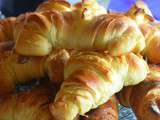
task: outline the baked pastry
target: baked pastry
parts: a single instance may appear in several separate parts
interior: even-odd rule
[[[0,76],[1,74],[0,81],[0,95],[4,95],[15,92],[15,88],[18,83],[23,84],[27,82],[31,81],[34,79],[38,79],[43,78],[49,76],[51,82],[54,83],[61,83],[61,82],[63,79],[63,73],[64,63],[65,65],[69,58],[69,56],[68,52],[64,50],[59,50],[61,51],[54,51],[50,56],[38,57],[30,57],[20,56],[10,51],[1,53],[0,56]]]
[[[151,12],[145,3],[141,1],[139,1],[134,5],[132,6],[126,14],[126,15],[130,17],[134,20],[135,20],[137,24],[141,30],[144,36],[145,40],[146,46],[142,53],[142,55],[146,57],[149,62],[152,63],[159,64],[160,62],[160,53],[156,51],[159,51],[160,49],[160,30],[158,26],[159,22],[156,21],[153,17]]]
[[[35,78],[40,78],[44,76],[43,66],[44,62],[44,58],[34,58],[18,57],[20,56],[16,54],[12,54],[12,52],[10,51],[8,52],[1,53],[0,60],[0,76],[1,74],[0,81],[0,95],[5,95],[11,93],[15,91],[16,84],[21,83],[26,83],[24,82],[29,81]]]
[[[156,25],[148,24],[143,24],[139,27],[141,27],[141,30],[144,35],[144,36],[146,40],[146,46],[142,53],[144,57],[145,56],[147,58],[150,63],[159,64],[160,62],[160,53],[156,51],[159,51],[160,49],[160,30]]]
[[[95,0],[82,0],[82,1],[73,5],[73,8],[77,10],[81,13],[82,13],[82,17],[85,19],[90,19],[94,16],[97,16],[102,15],[107,13],[106,9]]]
[[[50,110],[54,117],[58,120],[72,120],[78,115],[84,115],[84,114],[92,109],[96,108],[100,105],[103,104],[108,101],[110,97],[123,88],[123,86],[134,85],[144,80],[148,72],[148,68],[147,65],[144,60],[140,58],[132,53],[125,55],[117,57],[113,57],[109,55],[104,53],[94,52],[81,52],[83,53],[78,53],[72,56],[71,57],[66,66],[64,69],[64,81],[61,86],[61,89],[59,90],[53,103],[50,104]]]
[[[50,113],[49,108],[49,104],[54,97],[56,93],[56,89],[53,87],[49,85],[44,84],[36,87],[28,91],[21,92],[14,94],[5,96],[0,98],[0,120],[44,120],[55,120],[51,114]],[[75,119],[76,120],[104,120],[104,118],[111,118],[108,120],[118,120],[118,112],[116,106],[116,98],[114,97],[113,96],[110,100],[99,108],[90,112],[87,116],[87,118],[85,117],[80,116]]]
[[[125,88],[118,94],[120,102],[125,106],[130,107],[132,108],[138,119],[143,120],[160,120],[160,78],[160,66],[158,65],[150,65],[150,73],[147,78],[146,78],[144,82],[143,82],[138,85],[130,87],[127,87]]]
[[[14,44],[13,34],[14,28],[15,23],[16,19],[15,17],[8,17],[8,18],[0,20],[0,52],[8,50],[11,50],[13,48]]]
[[[64,11],[71,11],[72,9],[72,7],[70,3],[65,0],[48,0],[44,2],[39,5],[36,10],[38,12],[46,11],[51,10],[55,10],[63,12]]]
[[[100,15],[96,16],[91,14],[91,17],[85,17],[86,13],[87,12],[76,9],[74,11],[68,12],[49,11],[45,12],[37,13],[29,13],[25,16],[23,21],[19,21],[18,25],[14,31],[22,31],[20,32],[14,32],[18,34],[14,34],[16,40],[15,51],[19,54],[29,56],[42,56],[47,55],[53,50],[60,49],[65,48],[63,49],[88,50],[99,50],[99,51],[103,50],[107,51],[114,56],[118,56],[132,51],[138,53],[143,50],[145,46],[145,42],[144,37],[137,25],[134,21],[128,17],[124,15],[116,14],[108,14]]]
[[[138,25],[143,23],[143,24],[149,21],[152,21],[154,19],[152,13],[149,8],[145,2],[141,0],[137,0],[135,3],[125,14],[126,15],[130,17],[135,20]]]
[[[50,87],[44,85],[35,88],[30,91],[18,93],[11,95],[4,96],[4,97],[0,99],[0,120],[54,120],[51,114],[50,113],[48,105],[51,99],[51,95],[52,97],[55,93],[54,92],[55,90],[50,88]]]
[[[15,40],[13,38],[14,25],[16,20],[16,18],[15,17],[8,17],[8,18],[0,20],[0,42],[11,41]]]

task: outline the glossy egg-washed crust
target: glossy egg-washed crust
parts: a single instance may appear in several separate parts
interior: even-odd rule
[[[46,11],[38,13],[29,13],[25,15],[24,20],[18,22],[19,26],[17,26],[15,30],[21,32],[14,32],[18,34],[14,34],[16,42],[15,49],[16,52],[23,55],[42,56],[47,55],[53,50],[60,48],[68,49],[85,50],[108,50],[110,54],[115,56],[124,54],[132,51],[136,53],[142,51],[145,46],[145,41],[143,35],[134,21],[128,17],[124,15],[114,14],[108,14],[104,12],[101,12],[97,14],[93,14],[89,15],[87,11],[82,11],[78,9],[75,9],[69,12],[50,11]],[[91,8],[91,13],[94,9]]]
[[[96,108],[100,105],[105,103],[111,96],[123,88],[123,86],[133,85],[137,84],[141,81],[144,80],[148,72],[148,67],[146,63],[141,58],[137,56],[132,53],[118,57],[113,57],[108,54],[104,53],[92,52],[81,52],[75,54],[71,57],[67,63],[67,64],[64,69],[64,81],[61,86],[61,88],[58,92],[57,94],[54,102],[50,104],[50,110],[55,118],[58,120],[73,120],[78,114],[83,115],[92,109]]]

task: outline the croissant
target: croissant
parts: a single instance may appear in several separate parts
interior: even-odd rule
[[[15,31],[15,26],[16,26],[20,25],[18,23],[19,21],[23,21],[23,20],[25,16],[25,14],[21,14],[21,15],[17,17],[20,19],[16,20],[18,18],[14,17],[10,17],[0,20],[0,43],[1,41],[0,46],[0,51],[2,52],[8,50],[9,50],[9,51],[13,49],[14,45],[14,40],[17,38],[14,38],[14,34],[20,34],[18,33],[22,31]],[[49,0],[45,2],[44,2],[38,6],[37,11],[38,12],[48,10],[58,10],[60,11],[64,9],[64,12],[66,9],[66,11],[72,8],[69,7],[71,6],[68,2],[61,0]],[[21,24],[19,27],[24,25]]]
[[[82,2],[79,2],[73,5],[73,8],[81,12],[82,12],[82,17],[85,17],[83,18],[88,19],[94,16],[98,16],[104,14],[108,13],[107,12],[106,9],[102,6],[95,0],[82,0]]]
[[[87,9],[83,11],[77,7],[78,8],[70,12],[47,11],[39,13],[28,13],[23,19],[19,21],[16,27],[15,31],[14,37],[16,41],[15,50],[18,54],[29,56],[29,55],[34,56],[42,56],[47,55],[53,50],[64,48],[64,49],[87,50],[107,50],[111,55],[115,56],[124,54],[132,51],[138,53],[143,50],[145,46],[145,42],[144,37],[134,20],[129,18],[124,15],[116,14],[97,14],[99,15],[92,14],[93,9]],[[17,18],[20,19],[22,18]]]
[[[153,16],[152,13],[149,8],[145,2],[141,0],[137,0],[135,3],[125,14],[126,15],[130,17],[135,20],[138,25],[144,23],[146,23],[153,20]]]
[[[44,2],[38,6],[36,11],[40,12],[45,11],[57,10],[61,12],[70,12],[76,9],[78,9],[82,12],[87,11],[85,10],[89,11],[86,13],[90,12],[88,13],[96,16],[102,14],[106,14],[106,9],[99,4],[98,3],[96,0],[82,0],[82,1],[77,3],[72,6],[70,3],[65,0],[49,0]]]
[[[13,35],[14,27],[16,19],[15,17],[8,17],[8,18],[0,20],[0,52],[8,50],[11,50],[13,48],[14,44],[13,40],[14,42]]]
[[[144,36],[145,40],[146,46],[142,53],[142,55],[146,57],[150,63],[159,64],[160,62],[160,53],[156,51],[160,51],[160,29],[158,27],[158,22],[156,22],[152,16],[152,14],[151,12],[145,3],[141,1],[140,3],[140,1],[133,5],[129,11],[125,14],[135,20]]]
[[[56,89],[54,87],[44,84],[46,85],[41,85],[34,88],[29,91],[21,92],[11,95],[9,95],[5,96],[0,99],[0,120],[44,120],[55,120],[51,114],[50,115],[49,107],[48,107],[50,102],[54,97],[56,93]],[[89,116],[87,118],[81,116],[75,120],[105,120],[101,117],[103,116],[107,118],[112,118],[109,120],[118,120],[118,112],[116,106],[116,98],[114,97],[113,96],[110,100],[99,108],[90,112],[87,116]]]
[[[8,18],[0,20],[0,42],[9,41],[13,41],[13,34],[14,26],[16,19],[15,17],[8,17]]]
[[[72,120],[78,115],[84,115],[84,114],[92,109],[96,108],[100,105],[106,102],[112,95],[121,90],[123,86],[134,85],[139,83],[139,82],[144,80],[148,72],[148,68],[147,65],[144,60],[137,56],[132,53],[125,55],[117,57],[113,57],[105,53],[91,52],[81,52],[83,53],[78,53],[71,56],[64,69],[64,80],[61,86],[61,88],[57,94],[54,102],[50,104],[50,110],[54,117],[58,120]]]
[[[36,10],[38,12],[52,10],[57,10],[62,12],[65,11],[71,11],[72,10],[71,6],[70,2],[69,4],[66,0],[48,0],[44,2],[39,5]]]
[[[142,54],[147,58],[150,63],[159,64],[160,62],[160,53],[156,51],[159,51],[160,49],[160,29],[156,26],[154,26],[150,24],[142,24],[141,29],[142,33],[143,33],[146,40],[146,47],[143,51]]]
[[[25,58],[22,60],[20,60],[22,62],[17,62],[19,61],[19,56],[16,54],[12,54],[12,52],[8,51],[10,52],[7,52],[1,53],[0,61],[1,59],[0,66],[0,76],[1,74],[0,80],[1,84],[0,85],[0,95],[5,95],[14,91],[16,86],[19,82],[21,83],[26,81],[31,80],[35,78],[39,78],[44,76],[43,66],[42,66],[44,62],[44,58],[28,58],[30,59]],[[20,59],[22,59],[21,57]]]
[[[131,87],[127,87],[122,90],[118,95],[121,103],[122,104],[125,106],[131,107],[135,113],[138,119],[141,120],[160,120],[160,78],[160,66],[156,65],[150,65],[150,71],[151,71],[147,78],[146,77],[145,81],[138,85]]]
[[[11,93],[15,90],[16,84],[21,83],[25,83],[34,79],[39,79],[44,77],[49,76],[50,80],[54,83],[60,83],[63,79],[63,70],[65,62],[69,59],[69,55],[67,51],[63,50],[59,50],[61,51],[54,51],[50,56],[38,57],[26,57],[20,56],[10,51],[6,52],[0,54],[0,76],[1,74],[0,81],[0,95],[5,95]]]
[[[51,95],[52,97],[55,93],[53,92],[55,91],[52,87],[52,89],[49,87],[40,86],[33,89],[31,91],[19,93],[11,95],[8,95],[0,99],[0,120],[54,120],[51,114],[50,113],[48,105],[51,99]]]

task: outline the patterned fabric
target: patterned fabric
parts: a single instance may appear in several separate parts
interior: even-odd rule
[[[119,112],[120,110],[119,115],[119,120],[137,120],[136,116],[135,115],[131,109],[123,107],[124,106],[119,105]]]

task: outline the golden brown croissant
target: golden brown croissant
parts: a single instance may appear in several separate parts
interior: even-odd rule
[[[96,15],[104,13],[103,14],[107,13],[106,12],[105,9],[101,6],[95,1],[89,2],[91,1],[84,1],[78,4],[82,4],[80,5],[76,4],[72,9],[71,4],[64,0],[48,0],[39,5],[36,12],[41,11],[54,10],[62,12],[65,11],[70,11],[77,8],[75,7],[79,7],[76,9],[94,9],[92,13]],[[27,17],[27,14],[22,14],[21,15],[17,17],[19,18],[17,21],[15,17],[6,18],[6,19],[0,21],[1,28],[0,35],[0,41],[4,42],[3,43],[0,43],[0,51],[11,50],[12,47],[13,49],[14,44],[13,40],[17,38],[13,38],[13,34],[18,34],[22,31],[16,31],[12,30],[15,28],[16,30],[15,26],[22,27],[24,26],[22,24],[18,25],[20,24],[16,24],[19,23],[19,22],[24,20],[25,16],[26,15]],[[11,42],[5,42],[2,41],[13,41]],[[16,22],[15,24],[15,20]]]
[[[8,50],[11,50],[13,48],[14,44],[13,40],[14,42],[13,35],[14,27],[16,19],[15,17],[10,17],[5,19],[0,20],[0,52]]]
[[[159,64],[160,62],[160,53],[157,51],[160,51],[160,30],[157,26],[149,24],[143,24],[139,27],[141,27],[141,30],[144,35],[144,36],[146,40],[146,46],[142,53],[145,57],[146,55],[146,57],[150,63],[152,63]]]
[[[146,77],[145,81],[138,85],[131,87],[127,87],[122,90],[118,95],[121,103],[122,104],[124,105],[132,108],[139,120],[160,120],[160,66],[153,65],[151,66],[150,67],[150,71],[151,71],[147,78]]]
[[[64,51],[63,50],[57,53],[54,52],[52,57],[52,55],[51,54],[48,58],[44,57],[31,57],[27,59],[25,58],[20,58],[18,55],[14,54],[10,54],[10,52],[2,54],[1,55],[1,76],[2,76],[0,80],[1,84],[1,90],[0,94],[2,95],[6,95],[6,93],[8,93],[12,92],[15,88],[16,81],[18,83],[26,83],[24,82],[34,79],[32,78],[37,78],[45,76],[45,73],[48,73],[50,79],[57,83],[61,82],[63,78],[63,72],[64,64],[66,64],[62,62],[66,62],[66,54],[69,55]],[[86,118],[84,117],[83,119],[91,120],[96,116],[97,119],[100,120],[105,117],[109,118],[113,120],[117,120],[117,115],[118,113],[116,107],[115,98],[113,98],[99,108],[87,114],[88,117]],[[0,116],[4,117],[9,116],[9,113],[4,114],[3,112]],[[44,72],[43,68],[45,63],[47,67],[46,66],[47,71]],[[45,62],[47,58],[50,61],[52,62]],[[16,116],[22,119],[23,116],[20,115],[21,116]],[[13,68],[9,66],[13,66],[15,68]],[[13,76],[14,72],[16,76]],[[26,114],[31,114],[30,112]],[[32,115],[30,119],[32,120]],[[71,51],[70,54],[73,54]],[[35,93],[32,90],[33,94]],[[6,107],[7,102],[6,104],[4,104]],[[15,99],[15,98],[16,97],[12,98]],[[23,104],[25,104],[24,101]],[[15,119],[18,120],[18,119],[19,118]],[[9,99],[11,98],[6,98]],[[108,106],[111,105],[110,107]]]
[[[23,21],[23,20],[25,16],[25,14],[20,14],[22,15],[18,16],[20,18],[17,20],[16,21],[16,17],[11,17],[1,20],[0,21],[0,42],[3,42],[1,43],[0,44],[0,51],[11,50],[14,46],[14,42],[13,42],[15,38],[14,39],[13,34],[20,34],[18,33],[22,31],[15,31],[15,26],[18,26],[17,22],[18,23],[19,21]],[[63,11],[67,11],[69,10],[71,6],[67,1],[63,0],[49,0],[45,2],[44,2],[38,6],[37,11],[37,12],[39,11],[54,10]],[[6,41],[10,41],[11,42],[6,42]],[[22,24],[19,26],[23,26]]]
[[[43,66],[44,62],[44,58],[28,58],[30,59],[25,58],[22,60],[20,60],[22,62],[19,62],[19,58],[20,59],[18,55],[14,54],[11,53],[13,52],[4,52],[6,53],[1,53],[0,61],[1,59],[0,66],[0,76],[1,74],[0,80],[1,84],[0,85],[0,95],[5,95],[7,93],[13,92],[15,89],[16,84],[20,82],[21,83],[31,80],[35,78],[39,78],[44,76]]]
[[[91,17],[100,15],[105,14],[107,13],[106,9],[95,0],[82,0],[82,2],[79,2],[73,5],[73,8],[77,10],[82,13],[82,17],[86,19],[90,19]]]
[[[48,87],[41,86],[33,89],[31,91],[19,93],[18,94],[8,95],[0,99],[0,120],[54,120],[51,114],[50,113],[48,105],[51,99],[51,96],[55,95],[54,90],[55,92],[55,90]]]
[[[70,3],[65,0],[48,0],[44,2],[39,5],[36,10],[38,12],[46,11],[51,10],[57,10],[62,12],[65,11],[71,11],[72,10],[71,5]]]
[[[87,13],[88,13],[92,15],[96,15],[95,16],[102,14],[106,14],[106,11],[104,7],[103,7],[99,4],[98,3],[96,0],[82,0],[81,2],[77,3],[76,4],[72,6],[70,3],[65,0],[50,0],[46,1],[39,5],[36,11],[40,12],[44,11],[53,10],[57,10],[61,12],[69,12],[69,11],[71,12],[72,10],[79,9],[79,11],[83,12],[87,11],[86,14],[87,17]]]
[[[28,81],[30,81],[34,79],[39,79],[44,77],[49,76],[50,80],[55,83],[60,83],[63,79],[63,70],[65,62],[69,59],[69,54],[65,50],[61,50],[56,52],[52,52],[54,53],[49,56],[39,57],[26,57],[20,56],[16,54],[11,52],[12,51],[1,53],[0,56],[0,95],[5,95],[14,91],[17,83],[24,83]]]
[[[106,102],[112,95],[121,90],[123,86],[133,85],[137,84],[141,81],[144,80],[148,72],[148,68],[147,65],[144,60],[140,58],[132,53],[125,55],[117,57],[113,57],[105,53],[92,52],[86,53],[88,52],[81,52],[83,53],[78,53],[72,56],[65,67],[64,76],[64,81],[61,86],[60,90],[56,96],[55,101],[51,104],[50,105],[50,109],[54,117],[58,120],[73,120],[78,114],[80,115],[84,115],[84,114],[92,109],[96,108],[100,105]]]
[[[137,0],[133,6],[127,11],[128,12],[124,14],[130,17],[135,20],[138,25],[149,21],[154,19],[153,18],[153,17],[152,13],[149,8],[145,2],[141,0]]]
[[[56,93],[56,89],[52,87],[49,85],[43,85],[36,87],[29,91],[25,92],[17,93],[12,95],[8,95],[0,99],[0,120],[55,120],[51,114],[50,113],[49,108],[49,104],[50,102],[54,97]],[[81,116],[75,120],[104,120],[102,116],[103,116],[108,119],[104,119],[107,120],[110,118],[109,120],[118,120],[118,111],[116,107],[116,98],[114,97],[113,96],[110,100],[99,108],[90,112],[87,116],[88,116],[88,118],[82,117]]]
[[[16,24],[18,23],[21,21],[23,21],[25,19],[25,15],[27,16],[27,14],[21,14],[23,15],[18,16],[18,20],[17,21],[15,17],[10,17],[0,21],[1,30],[0,33],[0,41],[15,41],[13,40],[17,38],[13,38],[13,34],[14,34],[18,35],[21,31],[22,30],[18,31],[19,30],[15,31],[13,30],[14,28],[16,29],[18,28],[14,26],[23,27],[23,24]],[[76,8],[77,6],[79,10],[80,8],[78,6],[79,5],[74,5],[76,6],[72,8],[71,7],[70,3],[66,2],[68,1],[62,0],[49,0],[45,2],[41,3],[37,9],[37,11],[43,11],[52,10],[61,11],[59,12],[64,11],[71,11],[72,9],[76,9]],[[81,9],[85,9],[85,8],[88,9],[95,9],[93,14],[99,14],[106,13],[105,9],[101,6],[95,1],[90,2],[89,0],[89,2],[85,1],[82,2],[78,4],[81,4]],[[13,46],[13,42],[7,42],[9,43],[4,43],[0,45],[0,49],[5,50],[7,50],[5,49],[11,46],[10,44],[12,44],[12,48]],[[94,8],[91,8],[92,7]],[[16,20],[16,23],[15,22]]]
[[[57,49],[62,48],[66,49],[87,50],[107,50],[110,54],[115,56],[124,54],[132,51],[136,53],[142,51],[145,46],[145,43],[143,35],[134,21],[128,17],[124,15],[115,14],[111,14],[107,15],[108,14],[100,15],[96,16],[91,14],[91,17],[87,17],[90,15],[87,11],[82,11],[78,9],[73,10],[75,11],[67,12],[62,13],[57,11],[50,11],[38,13],[29,13],[25,15],[24,20],[20,21],[18,25],[15,30],[21,32],[15,32],[14,36],[16,40],[15,48],[16,52],[23,55],[40,56],[48,55],[51,51]],[[93,9],[88,9],[91,10]]]
[[[16,19],[15,17],[11,17],[4,19],[0,20],[0,42],[9,41],[13,41],[14,40],[13,37],[14,26]]]
[[[149,62],[152,63],[156,63],[154,64],[160,63],[160,53],[156,51],[160,51],[160,29],[158,27],[158,23],[155,23],[154,18],[152,16],[151,12],[144,2],[141,1],[140,3],[140,1],[131,7],[131,9],[125,14],[135,20],[142,32],[144,36],[145,40],[146,46],[142,53],[143,55],[143,56],[147,57]]]

